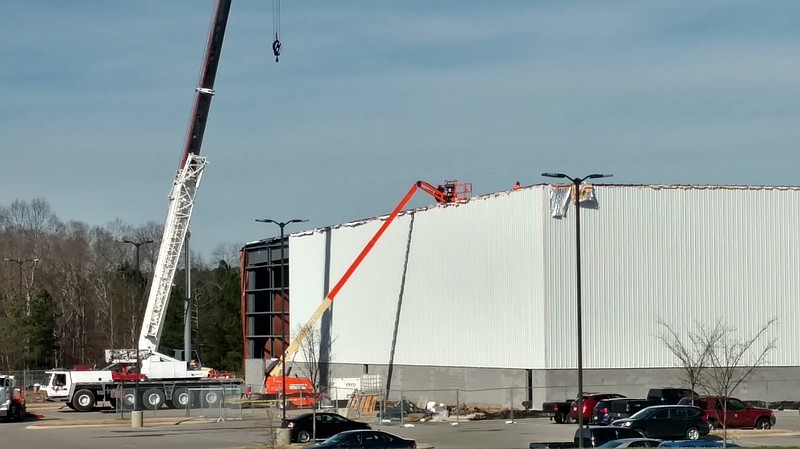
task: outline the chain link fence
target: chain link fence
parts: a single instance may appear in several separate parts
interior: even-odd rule
[[[15,377],[17,387],[25,396],[27,402],[42,402],[46,401],[47,397],[44,390],[49,380],[49,376],[45,370],[20,370],[4,373]]]
[[[140,410],[144,411],[145,416],[156,417],[168,415],[167,410],[172,409],[185,410],[185,418],[200,418],[217,422],[243,419],[243,402],[242,389],[240,385],[221,384],[217,385],[194,387],[189,387],[165,385],[163,388],[145,387],[140,386],[139,390]],[[136,387],[134,383],[119,385],[112,393],[112,406],[118,417],[123,418],[125,414],[135,410]],[[173,412],[168,416],[174,416]]]

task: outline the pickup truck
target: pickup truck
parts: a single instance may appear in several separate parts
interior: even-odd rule
[[[570,408],[573,401],[564,401],[562,402],[547,402],[543,403],[542,407],[544,415],[549,417],[551,421],[554,421],[559,424],[573,422],[569,416]]]
[[[758,429],[769,429],[775,425],[776,418],[772,410],[764,408],[754,407],[744,401],[731,397],[727,397],[701,396],[694,399],[694,406],[699,407],[706,416],[709,424],[712,428],[722,428],[723,421],[728,428],[737,427],[750,427]],[[691,398],[684,398],[680,400],[679,404],[691,404]],[[725,402],[726,407],[722,408]]]

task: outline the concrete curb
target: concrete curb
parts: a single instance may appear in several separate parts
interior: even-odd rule
[[[102,420],[90,421],[86,420],[78,421],[61,421],[49,423],[33,424],[26,427],[26,429],[35,430],[41,430],[63,428],[85,428],[98,427],[131,426],[131,419],[116,419],[114,420]],[[188,424],[195,424],[208,423],[209,420],[201,418],[144,418],[144,428],[151,426],[162,426]]]
[[[764,429],[760,430],[752,429],[730,429],[726,432],[728,437],[743,438],[775,437],[790,436],[795,436],[800,435],[800,432],[781,429]],[[719,436],[721,437],[724,433],[720,430],[715,430],[709,433],[710,435]]]

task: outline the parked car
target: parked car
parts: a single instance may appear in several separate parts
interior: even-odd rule
[[[646,408],[636,413],[629,418],[614,421],[611,425],[635,430],[649,438],[673,439],[678,438],[682,439],[695,440],[709,433],[710,428],[701,409],[686,405],[660,405]]]
[[[580,439],[583,438],[583,447],[598,447],[610,441],[615,440],[631,438],[640,438],[644,437],[641,433],[635,430],[623,427],[601,426],[586,426],[576,430],[573,443],[573,447],[579,447]]]
[[[659,405],[677,405],[682,398],[689,397],[699,397],[700,395],[690,389],[682,388],[664,387],[662,388],[651,388],[648,392],[647,399],[659,402]]]
[[[659,401],[643,399],[618,398],[608,399],[598,401],[594,409],[591,422],[600,425],[607,425],[615,420],[629,417],[640,410],[653,405],[660,405]]]
[[[315,414],[311,413],[302,414],[288,420],[288,426],[291,430],[291,442],[306,443],[310,441],[314,438],[313,429],[314,418],[316,415],[316,439],[323,439],[331,437],[343,431],[363,429],[372,429],[368,424],[357,421],[350,420],[338,414],[327,412],[319,412]]]
[[[731,442],[727,442],[724,446],[722,441],[718,440],[698,440],[694,441],[680,440],[674,441],[666,441],[661,443],[658,447],[676,447],[680,448],[693,447],[742,447],[739,445]]]
[[[582,409],[582,413],[584,423],[589,423],[591,419],[594,409],[598,401],[616,398],[625,398],[626,396],[614,393],[606,393],[602,394],[587,394],[583,396]],[[577,422],[579,416],[578,407],[578,400],[572,401],[569,418]]]
[[[712,428],[721,428],[723,423],[730,427],[753,427],[759,429],[768,429],[775,425],[776,419],[774,414],[771,409],[750,406],[749,404],[736,398],[730,398],[704,396],[694,399],[694,405],[700,408],[706,416],[706,419]],[[685,403],[691,401],[687,398],[683,398],[680,403]],[[722,407],[727,402],[726,408]]]
[[[416,444],[415,440],[407,439],[402,438],[393,434],[377,430],[352,430],[338,433],[322,442],[305,448],[306,449],[328,449],[341,448],[356,449],[360,448],[367,449],[416,449]]]
[[[645,447],[658,447],[662,440],[645,438],[628,438],[610,441],[600,446],[602,448],[622,448]]]
[[[565,401],[561,402],[545,402],[542,406],[543,414],[549,417],[551,421],[555,421],[558,424],[572,422],[569,416],[572,403],[572,401]]]

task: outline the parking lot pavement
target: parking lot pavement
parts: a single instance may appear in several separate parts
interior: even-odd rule
[[[0,423],[0,430],[3,435],[3,447],[50,447],[62,449],[106,449],[111,445],[133,448],[169,447],[173,449],[216,449],[246,447],[262,447],[269,442],[271,429],[275,428],[280,418],[279,413],[256,409],[249,412],[244,410],[242,421],[206,422],[188,424],[149,426],[145,417],[145,428],[133,429],[126,422],[103,427],[75,428],[68,424],[107,420],[109,416],[103,413],[78,413],[60,410],[45,411],[45,421]],[[371,422],[372,426],[401,436],[415,439],[420,447],[429,446],[442,449],[459,448],[527,448],[531,441],[571,441],[577,425],[556,424],[545,418],[518,419],[511,425],[502,420],[462,421],[459,426],[453,426],[451,422],[437,422],[415,423],[413,427],[401,427],[399,423],[383,424]],[[800,414],[796,411],[776,412],[778,426],[771,431],[743,430],[731,430],[730,439],[744,446],[800,446]],[[50,420],[62,422],[69,425],[34,431],[27,427]],[[180,415],[180,410],[158,412]]]

